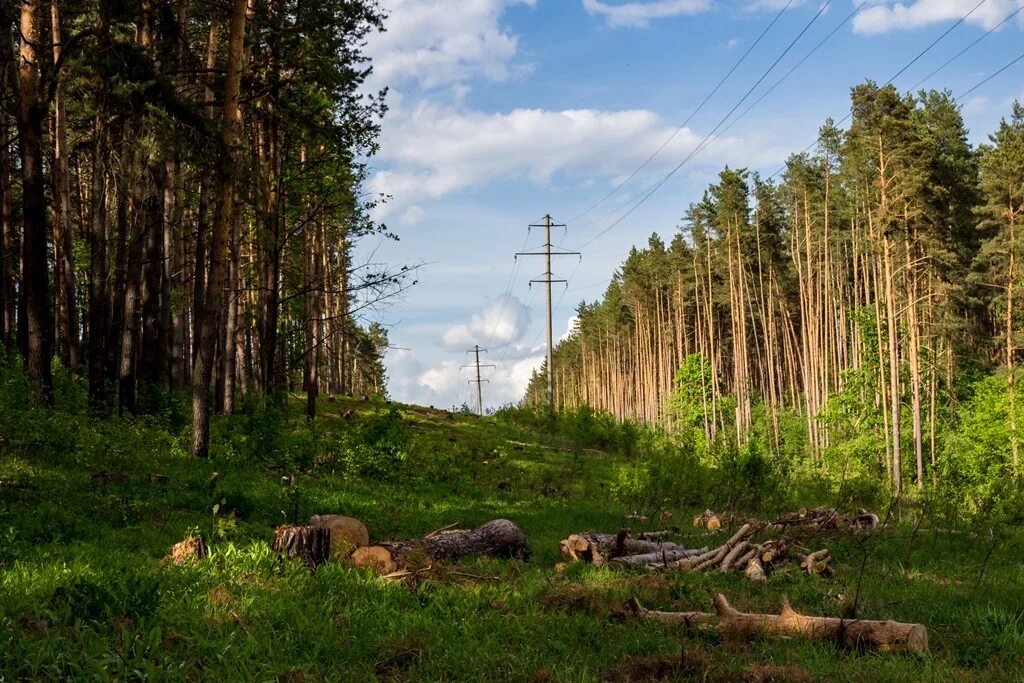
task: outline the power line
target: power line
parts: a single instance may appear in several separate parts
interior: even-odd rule
[[[912,91],[935,75],[987,37],[992,33],[996,31],[1009,21],[1020,13],[1024,8],[1024,4],[1011,13],[998,24],[987,31],[940,66],[909,88]]]
[[[693,150],[676,166],[669,173],[656,183],[624,214],[599,233],[583,244],[581,248],[588,246],[618,225],[630,215],[659,189],[684,165],[688,162],[743,103],[785,56],[830,5],[833,0],[827,0],[812,18],[794,38],[761,76],[747,91],[743,96]]]
[[[1024,58],[1024,52],[1010,62],[966,91],[956,98],[957,102],[976,90]]]
[[[946,67],[1022,11],[1024,7],[1021,7],[1011,13],[998,24],[989,30],[925,77],[912,86],[911,91]],[[865,0],[849,15],[821,42],[771,88],[724,129],[723,133],[759,102],[773,89],[787,77],[844,24],[868,1]],[[983,4],[985,0],[980,3],[917,55],[905,66],[884,84],[883,87],[890,84],[909,67],[966,19]],[[960,102],[970,94],[1024,59],[1024,53],[1018,56],[955,98],[955,102]],[[574,289],[569,291],[579,291],[611,282],[612,277],[601,282]],[[786,169],[784,166],[767,178],[773,178]],[[838,126],[849,119],[853,114],[849,114],[837,123]],[[800,152],[805,153],[816,144],[817,140]]]
[[[765,28],[758,37],[690,114],[682,124],[638,167],[626,178],[601,199],[570,220],[569,223],[573,223],[580,218],[586,215],[609,199],[631,180],[662,152],[667,145],[684,129],[693,118],[719,90],[745,60],[790,6],[794,0],[789,0],[786,4]]]

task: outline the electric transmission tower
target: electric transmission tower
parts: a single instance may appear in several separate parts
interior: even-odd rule
[[[565,224],[553,224],[550,214],[544,216],[544,224],[531,224],[528,228],[541,227],[545,228],[545,241],[542,252],[517,252],[515,256],[544,256],[546,260],[546,270],[543,277],[530,280],[530,284],[537,283],[545,283],[547,298],[547,330],[546,373],[547,385],[546,392],[549,411],[553,411],[553,343],[552,320],[552,283],[568,283],[563,279],[555,279],[552,271],[551,260],[553,256],[565,256],[574,255],[581,256],[580,252],[559,250],[555,251],[551,239],[551,227],[558,227],[565,228]]]
[[[480,352],[486,353],[487,349],[480,349],[479,345],[475,345],[473,349],[467,350],[466,353],[471,353],[475,354],[475,362],[471,365],[465,365],[460,367],[465,368],[475,368],[476,375],[476,379],[467,380],[467,383],[474,383],[477,385],[478,412],[483,417],[482,388],[482,383],[490,381],[482,378],[480,371],[482,367],[495,367],[495,364],[480,364]]]

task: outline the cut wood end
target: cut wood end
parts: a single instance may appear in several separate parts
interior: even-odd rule
[[[754,557],[748,562],[744,573],[747,579],[756,582],[767,582],[767,578],[763,566],[758,558]]]
[[[398,567],[390,551],[386,548],[382,546],[365,546],[356,549],[349,558],[349,562],[355,566],[366,569],[371,569],[381,574],[390,574],[396,571]]]

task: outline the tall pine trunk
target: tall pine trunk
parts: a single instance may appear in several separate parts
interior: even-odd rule
[[[34,383],[38,398],[45,403],[52,403],[53,393],[51,365],[52,349],[52,332],[49,296],[48,234],[46,218],[42,139],[42,123],[46,120],[47,108],[41,92],[40,75],[42,53],[41,0],[22,0],[20,23],[21,40],[20,55],[18,124],[22,165],[23,200],[22,263],[21,295],[19,299],[20,317],[24,326],[21,347],[28,377]]]
[[[192,408],[193,436],[191,452],[194,457],[207,457],[209,447],[209,421],[210,417],[209,392],[214,360],[213,348],[217,335],[218,313],[222,306],[227,278],[227,250],[230,230],[233,220],[235,185],[240,174],[240,151],[242,130],[239,103],[244,38],[246,22],[246,0],[233,0],[228,45],[222,117],[222,143],[227,158],[219,167],[217,200],[211,234],[210,273],[204,310],[196,320],[198,343],[192,378]]]

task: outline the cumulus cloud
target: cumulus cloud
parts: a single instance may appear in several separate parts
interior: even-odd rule
[[[866,34],[880,34],[895,30],[905,30],[918,28],[941,22],[959,19],[963,17],[977,5],[976,0],[917,0],[909,4],[884,0],[878,4],[874,4],[858,13],[854,20],[853,28],[855,32]],[[966,22],[988,29],[995,27],[1013,11],[1024,4],[1024,0],[988,0],[969,16]]]
[[[468,187],[481,186],[497,179],[528,179],[540,185],[548,182],[554,174],[561,172],[609,178],[624,177],[638,166],[675,131],[675,127],[653,112],[643,109],[612,111],[589,109],[548,110],[538,109],[516,109],[506,113],[488,113],[425,102],[394,112],[383,134],[380,156],[389,167],[376,173],[370,181],[372,191],[393,196],[393,200],[379,208],[378,216],[382,218],[407,203],[440,198]],[[716,167],[730,162],[746,165],[783,158],[784,151],[765,149],[755,141],[728,137],[714,140],[696,156],[694,163],[711,161]],[[648,167],[649,172],[661,172],[675,165],[700,143],[704,135],[684,127]]]
[[[403,402],[444,408],[459,407],[462,403],[475,404],[475,387],[467,383],[470,370],[461,368],[462,363],[445,359],[429,366],[418,360],[415,351],[396,350],[389,353],[385,360],[388,368],[388,386],[390,395],[395,399]],[[489,381],[483,385],[485,407],[494,408],[505,404],[518,402],[523,396],[527,385],[534,371],[542,366],[544,354],[535,353],[524,357],[492,361],[497,367],[485,370],[483,377]]]
[[[455,8],[450,0],[387,0],[383,3],[388,13],[385,32],[372,35],[368,40],[366,53],[372,57],[374,66],[373,85],[403,86],[413,82],[426,89],[455,84],[479,74],[491,80],[503,80],[516,73],[528,70],[528,66],[511,63],[517,51],[517,37],[500,26],[499,19],[507,8],[514,5],[533,6],[537,0],[460,0]]]
[[[707,10],[710,6],[710,0],[649,0],[645,2],[629,2],[617,4],[595,0],[583,0],[583,5],[589,14],[603,16],[608,26],[613,27],[647,27],[652,20],[683,15],[693,15]]]
[[[501,297],[492,302],[480,314],[474,314],[469,322],[452,326],[444,334],[441,341],[443,347],[450,350],[467,348],[475,344],[487,345],[496,349],[508,346],[521,340],[524,330],[528,328],[531,319],[529,309],[516,297],[510,294],[507,298]]]

